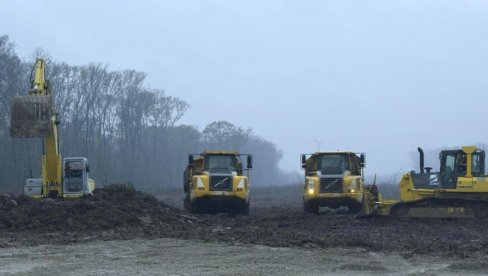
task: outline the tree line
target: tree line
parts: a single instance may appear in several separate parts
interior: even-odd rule
[[[179,97],[169,95],[162,89],[152,89],[144,87],[146,74],[135,70],[114,71],[109,69],[107,65],[93,63],[88,65],[76,66],[46,58],[46,77],[49,81],[60,121],[60,146],[63,157],[72,156],[88,156],[91,168],[91,177],[100,185],[123,182],[129,182],[138,188],[147,191],[157,192],[166,187],[182,185],[182,176],[187,160],[187,154],[199,152],[206,148],[234,149],[241,152],[252,153],[255,157],[254,168],[251,174],[251,180],[254,185],[268,185],[285,184],[290,180],[289,175],[278,168],[283,153],[273,143],[254,134],[251,129],[244,129],[224,120],[209,123],[201,132],[197,127],[178,123],[190,107],[188,103]],[[19,95],[27,95],[31,83],[33,60],[22,60],[15,51],[15,46],[7,36],[0,36],[0,157],[0,192],[18,192],[22,189],[24,178],[29,175],[28,170],[32,170],[35,178],[40,175],[40,156],[42,152],[42,139],[14,139],[9,137],[10,106],[12,97]]]

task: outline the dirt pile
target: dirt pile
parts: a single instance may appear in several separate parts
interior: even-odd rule
[[[147,225],[155,227],[162,225],[171,225],[181,223],[178,216],[179,211],[168,206],[150,195],[137,191],[133,187],[124,185],[112,185],[107,187],[95,190],[93,196],[75,200],[52,199],[36,200],[23,196],[0,196],[0,230],[14,230],[18,231],[33,230],[40,232],[49,231],[70,231],[79,232],[136,227]]]
[[[380,218],[358,219],[347,213],[323,213],[318,216],[304,213],[299,205],[290,205],[289,197],[265,195],[271,199],[261,200],[256,196],[249,216],[223,214],[211,215],[206,214],[191,215],[169,206],[150,195],[136,191],[130,186],[116,185],[96,190],[93,196],[77,200],[34,200],[26,197],[0,196],[0,247],[10,247],[19,245],[62,244],[98,240],[173,238],[180,239],[219,242],[234,244],[257,244],[278,247],[325,248],[363,248],[369,251],[388,252],[403,252],[407,257],[416,254],[467,256],[478,256],[488,254],[488,220],[409,219]],[[171,195],[175,202],[181,203],[181,194]]]

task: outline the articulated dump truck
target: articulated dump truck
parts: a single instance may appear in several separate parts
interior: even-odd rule
[[[460,149],[441,151],[439,155],[440,161],[440,172],[433,172],[431,167],[424,167],[424,154],[422,149],[418,148],[420,155],[420,168],[419,172],[412,171],[403,175],[400,182],[400,201],[382,199],[375,186],[368,187],[365,192],[364,206],[362,211],[362,215],[389,215],[395,217],[417,217],[464,218],[488,218],[488,177],[485,173],[485,152],[473,146],[464,146]]]
[[[348,207],[350,212],[356,213],[360,211],[363,205],[363,193],[364,189],[363,178],[363,171],[365,164],[365,155],[346,151],[338,151],[336,152],[317,152],[313,154],[302,154],[301,159],[302,167],[305,171],[305,178],[303,198],[303,207],[305,212],[318,214],[320,207],[338,208],[342,206]]]
[[[184,173],[184,189],[185,195],[184,206],[187,211],[191,213],[212,212],[226,211],[232,213],[245,215],[249,214],[250,199],[249,194],[249,178],[244,173],[252,169],[252,156],[248,154],[240,154],[234,151],[212,150],[206,150],[200,154],[190,154],[187,167]],[[247,164],[246,169],[243,169],[242,160],[243,155],[247,157]]]

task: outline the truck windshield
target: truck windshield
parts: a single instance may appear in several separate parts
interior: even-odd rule
[[[229,172],[229,173],[236,170],[235,167],[234,156],[230,155],[207,155],[205,158],[205,170],[211,172],[225,172],[225,173]]]
[[[345,171],[350,170],[348,157],[347,155],[335,154],[326,154],[328,155],[324,155],[320,156],[318,164],[318,170],[323,174],[333,174],[331,175],[343,174]]]

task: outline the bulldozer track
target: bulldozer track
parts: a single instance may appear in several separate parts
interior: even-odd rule
[[[488,201],[486,200],[467,199],[457,198],[426,198],[418,201],[402,202],[397,203],[391,207],[390,215],[397,218],[406,217],[422,217],[455,218],[473,218],[484,219],[488,218]]]

